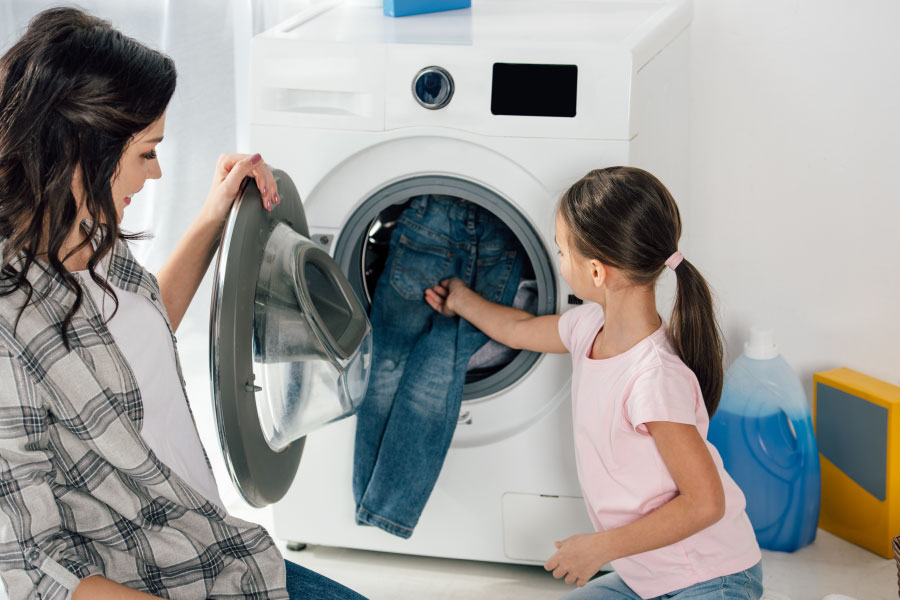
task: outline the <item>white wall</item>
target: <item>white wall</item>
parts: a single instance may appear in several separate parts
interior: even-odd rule
[[[783,354],[799,373],[810,395],[813,372],[846,366],[900,385],[900,207],[897,178],[900,162],[900,4],[895,0],[840,1],[836,0],[695,0],[692,39],[692,191],[691,258],[717,291],[731,360],[738,354],[750,324],[772,325]]]

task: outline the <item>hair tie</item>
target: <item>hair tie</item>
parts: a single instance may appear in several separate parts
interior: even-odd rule
[[[679,251],[675,251],[665,262],[665,266],[669,267],[673,272],[679,266],[683,259],[683,254]]]

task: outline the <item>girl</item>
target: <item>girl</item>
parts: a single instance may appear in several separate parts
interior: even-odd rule
[[[592,302],[559,315],[536,316],[484,300],[455,278],[425,291],[427,304],[445,316],[459,315],[496,340],[512,347],[540,352],[573,353],[572,401],[576,458],[580,483],[596,533],[575,535],[561,542],[544,566],[556,577],[581,586],[566,597],[572,600],[618,598],[761,598],[760,554],[741,492],[725,471],[717,451],[705,439],[710,416],[716,409],[722,386],[722,343],[706,281],[676,248],[681,231],[680,213],[669,191],[652,175],[638,168],[614,167],[590,172],[562,195],[556,218],[556,238],[563,277],[578,297]],[[669,327],[657,314],[654,286],[665,266],[677,275],[677,294]],[[592,581],[591,577],[610,561],[616,570]]]
[[[0,60],[0,361],[0,570],[10,598],[76,599],[131,598],[298,598],[359,599],[358,594],[283,559],[270,536],[259,526],[229,516],[222,505],[187,404],[173,336],[211,260],[229,210],[245,175],[254,178],[269,211],[279,200],[273,176],[259,155],[222,155],[216,167],[210,192],[199,214],[156,277],[136,263],[118,226],[129,204],[147,180],[162,177],[155,149],[164,136],[165,110],[174,90],[176,74],[172,60],[115,31],[109,24],[77,10],[61,8],[37,14],[22,38]]]

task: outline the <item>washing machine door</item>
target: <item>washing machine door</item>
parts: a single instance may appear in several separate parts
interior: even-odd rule
[[[220,441],[232,479],[242,496],[253,506],[264,506],[280,499],[290,486],[298,467],[307,433],[329,423],[353,414],[364,395],[368,379],[372,345],[371,329],[364,309],[337,264],[310,239],[300,197],[292,181],[283,171],[273,170],[281,203],[270,212],[263,209],[259,192],[253,181],[248,179],[228,218],[217,257],[211,310],[210,355],[212,394]]]

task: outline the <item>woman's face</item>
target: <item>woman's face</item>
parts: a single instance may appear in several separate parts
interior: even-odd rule
[[[110,183],[117,216],[117,222],[121,224],[124,214],[124,209],[131,203],[132,199],[143,187],[147,179],[159,179],[162,175],[156,153],[156,147],[163,138],[165,119],[165,112],[160,118],[145,129],[134,136],[125,149]]]

